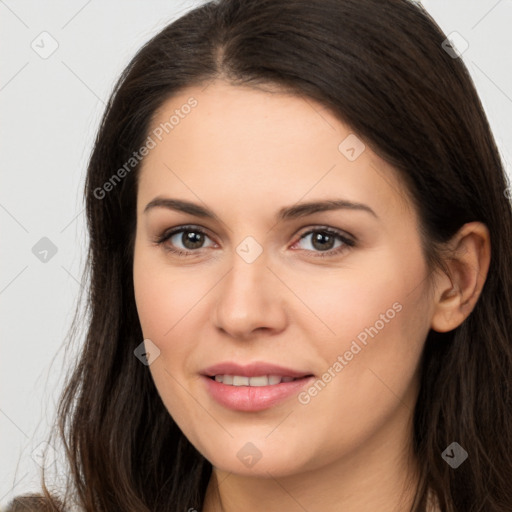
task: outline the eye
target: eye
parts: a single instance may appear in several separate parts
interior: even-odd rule
[[[325,257],[338,255],[351,247],[355,246],[355,241],[347,236],[342,232],[326,227],[318,227],[300,235],[300,239],[295,245],[310,238],[309,245],[306,250],[314,252],[313,256],[318,257]],[[335,246],[337,240],[339,244]]]
[[[155,240],[156,245],[162,245],[166,251],[177,254],[179,256],[193,256],[199,249],[214,246],[214,242],[208,246],[204,245],[206,239],[211,240],[205,231],[197,226],[180,226],[164,233]],[[306,247],[304,250],[312,252],[314,257],[326,257],[335,256],[340,254],[351,247],[355,246],[355,240],[342,232],[328,227],[317,227],[306,232],[301,235],[299,241],[295,243],[293,247],[303,241],[311,237],[309,244],[310,248]],[[182,243],[183,249],[178,245]]]
[[[183,226],[166,232],[155,240],[157,245],[161,245],[168,251],[183,256],[191,255],[199,249],[204,248],[204,243],[206,238],[209,238],[205,231],[196,226]],[[183,244],[183,249],[178,245]]]

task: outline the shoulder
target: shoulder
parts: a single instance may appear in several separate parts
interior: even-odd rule
[[[25,494],[14,498],[3,511],[4,512],[66,512],[60,500],[52,495],[51,499],[41,494]]]

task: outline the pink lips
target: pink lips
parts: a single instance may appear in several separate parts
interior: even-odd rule
[[[307,375],[311,375],[311,373],[297,371],[281,366],[268,363],[256,362],[243,366],[230,362],[223,362],[204,369],[201,373],[208,376],[223,375],[237,375],[250,377],[264,375],[277,375],[296,378],[303,377]]]
[[[230,409],[239,411],[254,412],[266,409],[276,405],[292,395],[296,395],[303,387],[314,379],[312,374],[268,363],[257,362],[244,366],[229,362],[225,362],[208,367],[201,372],[203,381],[210,396],[220,404]],[[282,377],[291,377],[297,380],[264,386],[236,386],[224,384],[213,379],[214,375],[233,375],[251,377],[266,375],[278,375]]]

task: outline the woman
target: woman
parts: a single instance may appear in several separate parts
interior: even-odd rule
[[[59,425],[69,462],[67,495],[18,498],[10,510],[59,510],[120,511],[342,510],[347,511],[512,511],[512,350],[510,340],[512,317],[512,218],[502,163],[475,88],[461,60],[446,48],[446,37],[421,6],[405,0],[242,1],[222,0],[198,7],[164,29],[141,49],[122,75],[108,105],[89,164],[86,191],[90,244],[90,319],[86,344],[60,402]]]

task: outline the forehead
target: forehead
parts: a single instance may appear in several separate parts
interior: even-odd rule
[[[190,197],[201,195],[216,202],[228,197],[242,208],[250,197],[259,200],[260,207],[278,202],[287,203],[329,195],[341,196],[350,200],[375,203],[375,208],[390,208],[393,204],[403,212],[411,207],[405,187],[394,169],[376,155],[341,121],[328,109],[312,99],[277,91],[264,91],[247,87],[232,86],[223,82],[215,82],[205,87],[191,87],[168,99],[154,115],[148,135],[154,139],[155,145],[144,158],[139,179],[139,197],[146,201],[159,194],[180,192]]]

